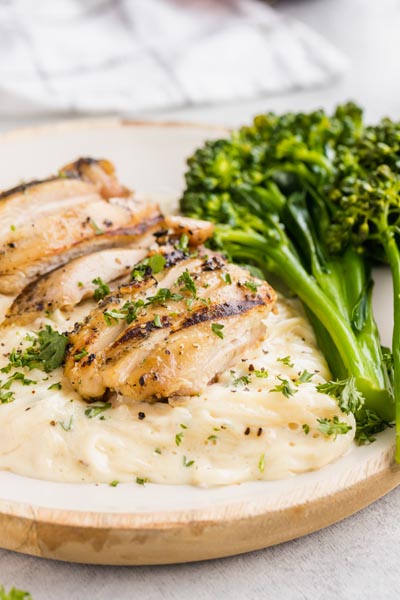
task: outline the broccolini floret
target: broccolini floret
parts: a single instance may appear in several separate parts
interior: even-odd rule
[[[228,139],[208,142],[188,160],[187,185],[181,201],[181,210],[188,215],[217,222],[213,244],[227,253],[232,260],[256,266],[266,274],[275,274],[302,300],[310,315],[320,344],[335,377],[340,379],[353,376],[358,390],[365,398],[365,408],[387,421],[393,418],[393,405],[390,385],[383,359],[378,332],[372,313],[370,272],[364,257],[350,245],[339,252],[331,247],[331,231],[338,208],[335,202],[329,201],[325,190],[330,189],[337,178],[337,157],[342,147],[356,143],[363,131],[361,110],[352,103],[338,108],[331,118],[321,110],[308,114],[262,115],[255,118],[252,126],[233,132]]]

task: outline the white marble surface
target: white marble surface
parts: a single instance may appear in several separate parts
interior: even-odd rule
[[[400,526],[398,516],[400,512],[400,488],[365,510],[330,528],[295,541],[247,555],[205,563],[160,567],[115,568],[56,563],[0,551],[0,584],[13,585],[30,590],[35,600],[107,600],[154,599],[179,600],[183,599],[206,600],[223,598],[261,600],[320,600],[374,600],[398,598],[400,594]],[[350,67],[346,76],[330,88],[229,105],[156,113],[151,117],[232,124],[247,122],[253,114],[266,110],[310,109],[319,106],[330,108],[336,103],[352,98],[364,105],[369,118],[374,119],[385,114],[400,119],[400,0],[286,0],[275,4],[278,9],[303,20],[332,40],[350,58]],[[0,121],[0,129],[4,130],[19,126],[32,125],[30,121],[10,119]],[[50,120],[45,115],[36,122]]]

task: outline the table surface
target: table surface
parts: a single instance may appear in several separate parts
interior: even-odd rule
[[[99,567],[47,561],[0,550],[0,583],[8,587],[12,585],[31,591],[34,600],[66,600],[77,599],[98,600],[159,599],[176,600],[190,597],[199,600],[219,599],[226,595],[229,599],[333,599],[372,600],[398,597],[400,593],[399,549],[400,535],[400,488],[356,515],[323,531],[268,549],[237,557],[193,564],[157,567]],[[339,102],[352,99],[362,104],[370,120],[386,115],[400,118],[400,80],[398,62],[400,54],[400,0],[283,0],[275,5],[282,12],[302,20],[329,39],[349,57],[350,65],[345,76],[328,88],[290,94],[238,104],[135,115],[137,117],[165,118],[234,125],[249,121],[252,115],[267,110],[307,110],[321,106],[329,109]],[[0,131],[32,124],[32,119],[11,119],[0,120]],[[35,119],[33,123],[55,120],[44,115]]]

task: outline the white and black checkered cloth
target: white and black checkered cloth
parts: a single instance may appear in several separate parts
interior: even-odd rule
[[[232,101],[325,84],[342,72],[345,65],[344,59],[331,45],[310,29],[286,18],[259,0],[0,0],[0,114],[50,112],[115,112],[132,113],[143,110]]]

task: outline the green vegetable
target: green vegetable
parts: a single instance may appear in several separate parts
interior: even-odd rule
[[[108,285],[99,277],[98,277],[94,279],[93,278],[92,283],[98,286],[94,291],[94,299],[98,301],[102,299],[110,293],[110,289]]]
[[[345,422],[339,421],[339,419],[336,415],[331,419],[327,418],[317,419],[319,426],[318,428],[320,432],[327,436],[332,436],[335,438],[340,434],[345,434],[353,428]]]
[[[50,372],[58,367],[63,363],[68,340],[66,336],[54,330],[47,324],[44,329],[32,334],[28,339],[32,344],[25,349],[12,350],[9,356],[9,364],[1,369],[2,372],[10,372],[12,367],[24,367],[30,370],[37,368],[46,372]]]
[[[32,597],[30,593],[25,591],[19,590],[14,587],[11,588],[8,593],[6,591],[4,587],[5,586],[0,586],[0,600],[32,600]]]
[[[361,134],[346,146],[340,148],[335,159],[335,177],[329,188],[329,199],[334,207],[335,213],[334,223],[330,232],[329,242],[333,251],[342,252],[350,248],[373,258],[382,257],[389,265],[391,270],[394,290],[394,321],[392,350],[393,354],[394,394],[396,401],[396,418],[397,430],[396,459],[400,463],[400,259],[399,236],[400,214],[400,122],[394,122],[389,119],[384,119],[376,126],[364,127]]]
[[[223,329],[224,329],[224,325],[216,323],[212,323],[211,328],[212,332],[217,336],[222,339],[224,338]]]
[[[265,469],[265,457],[264,453],[262,454],[261,455],[258,464],[258,468],[261,474],[262,473],[263,473]]]
[[[282,393],[286,398],[288,398],[294,395],[298,390],[292,387],[289,381],[289,380],[283,378],[279,376],[277,377],[281,382],[282,383],[277,385],[269,391],[274,392]]]
[[[163,255],[159,254],[154,254],[149,257],[136,264],[133,268],[131,279],[141,282],[146,277],[159,273],[165,268],[166,260]]]
[[[85,415],[89,418],[93,418],[101,414],[112,407],[112,404],[109,402],[98,402],[94,404],[93,404],[87,409],[85,411]]]
[[[375,411],[383,420],[390,421],[395,413],[392,392],[372,311],[370,267],[364,257],[350,245],[339,252],[331,244],[331,231],[337,220],[337,207],[327,192],[335,182],[342,149],[355,143],[363,130],[361,112],[353,103],[338,107],[332,117],[321,111],[278,116],[271,113],[256,117],[252,125],[233,132],[229,138],[208,142],[188,160],[189,169],[186,175],[186,189],[181,200],[181,209],[187,215],[212,221],[217,224],[212,242],[213,247],[220,248],[234,261],[255,267],[265,274],[277,276],[304,302],[320,344],[334,376],[342,381],[353,375],[358,390],[365,397],[366,409]]]

